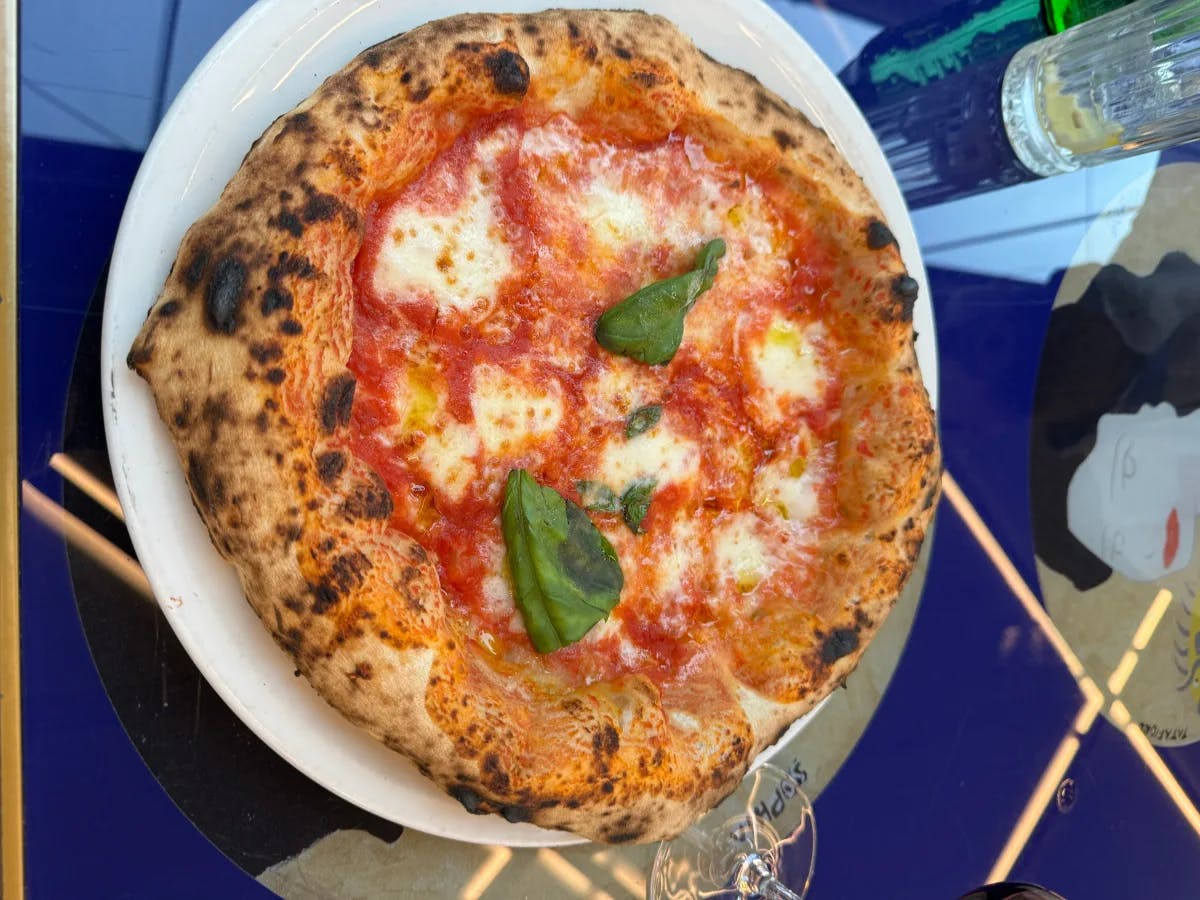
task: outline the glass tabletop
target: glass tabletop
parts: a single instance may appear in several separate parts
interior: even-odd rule
[[[1039,883],[1069,899],[1192,896],[1200,883],[1200,561],[1193,556],[1200,491],[1200,424],[1200,240],[1188,214],[1200,203],[1200,150],[1186,146],[954,199],[922,202],[912,215],[933,303],[940,370],[938,417],[946,464],[943,499],[912,584],[844,688],[775,756],[814,800],[820,839],[811,898],[957,898],[988,882]],[[134,178],[159,121],[204,55],[251,5],[247,0],[28,0],[20,5],[19,344],[20,609],[24,889],[28,896],[539,897],[642,897],[653,856],[652,846],[515,848],[454,842],[371,815],[308,779],[260,740],[215,694],[173,634],[139,564],[114,489],[102,419],[101,328],[113,239]],[[981,3],[771,0],[770,4],[848,84],[863,48],[878,35],[918,19],[944,31]],[[1142,554],[1143,521],[1164,522]]]

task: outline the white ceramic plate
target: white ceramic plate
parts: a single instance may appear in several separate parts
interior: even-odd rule
[[[241,719],[286,760],[331,791],[387,820],[457,840],[528,847],[578,842],[575,836],[508,822],[497,816],[472,816],[401,758],[343,719],[302,680],[293,676],[293,664],[274,644],[246,602],[232,568],[220,559],[193,509],[176,455],[145,384],[125,367],[125,356],[169,269],[186,228],[212,205],[254,139],[279,115],[289,110],[365,47],[427,21],[463,11],[535,11],[548,5],[542,0],[260,0],[213,47],[172,104],[143,160],[120,225],[108,282],[102,344],[105,425],[115,482],[135,548],[168,621],[207,680]],[[927,285],[907,211],[883,155],[863,119],[833,75],[795,32],[759,0],[643,0],[633,5],[672,18],[717,60],[748,70],[824,127],[879,200],[921,294],[915,314],[921,368],[936,404],[937,364]],[[820,709],[789,730],[789,739]],[[632,5],[605,0],[604,7]],[[590,5],[560,0],[562,6]]]

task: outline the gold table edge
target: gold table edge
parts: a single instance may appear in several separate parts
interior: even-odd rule
[[[17,234],[17,0],[0,0],[0,107],[0,211],[4,216],[0,234],[0,851],[0,895],[10,900],[24,896],[24,882],[19,597],[19,549],[17,386]]]

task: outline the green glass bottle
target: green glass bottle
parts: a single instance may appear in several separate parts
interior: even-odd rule
[[[1028,44],[1126,4],[1130,0],[958,0],[926,16],[886,29],[874,37],[838,76],[862,110],[880,142],[911,207],[920,207],[1029,180],[1037,177],[1017,160],[1008,143],[1001,115],[1000,89],[1006,64],[1017,51]]]

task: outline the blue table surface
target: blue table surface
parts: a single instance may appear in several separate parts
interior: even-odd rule
[[[1010,878],[1045,884],[1071,899],[1200,896],[1200,840],[1125,736],[1102,717],[1079,735],[1074,724],[1084,699],[1076,682],[954,505],[942,503],[925,593],[895,677],[861,741],[816,804],[821,843],[812,898],[952,898],[983,882],[1052,758],[1065,740],[1078,739],[1079,749],[1065,773],[1075,781],[1075,796],[1045,811],[1018,857]],[[65,490],[49,459],[63,444],[72,366],[82,334],[99,313],[89,302],[104,270],[125,198],[155,124],[199,58],[246,6],[245,0],[123,0],[118,4],[39,0],[21,6],[20,331],[21,479],[56,501]],[[251,897],[268,892],[216,848],[182,815],[139,757],[108,702],[83,633],[61,537],[25,514],[22,519],[22,631],[27,887],[29,897]],[[1037,588],[1027,502],[1029,413],[1041,345],[1056,289],[1087,219],[1153,159],[923,210],[914,216],[930,276],[941,364],[940,424],[948,469],[1027,585]],[[933,8],[928,0],[834,2],[839,11],[778,0],[776,5],[836,71],[879,27]],[[1200,765],[1184,751],[1160,751],[1187,793],[1200,797]],[[94,396],[75,396],[70,402],[99,405],[99,385]]]

